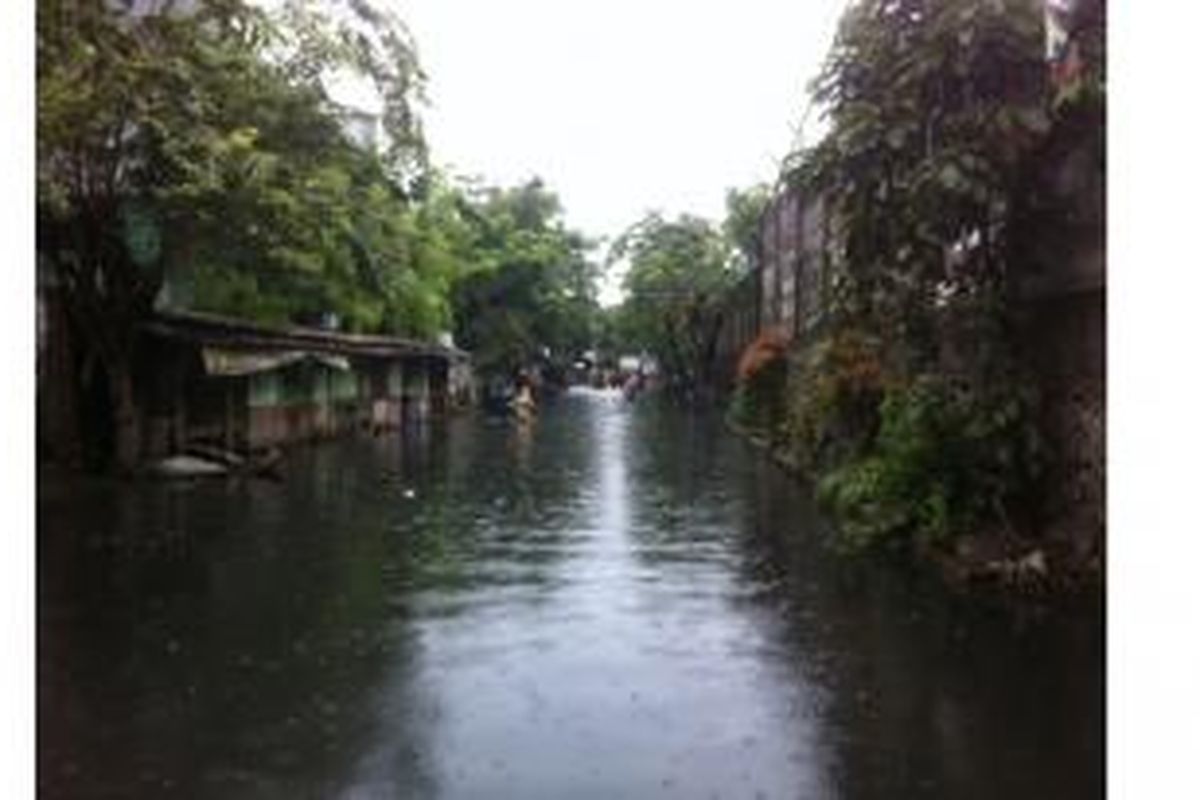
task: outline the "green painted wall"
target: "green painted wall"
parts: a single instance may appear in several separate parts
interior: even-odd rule
[[[369,394],[370,381],[367,375],[355,370],[341,370],[314,363],[298,363],[274,370],[257,373],[251,376],[248,383],[248,405],[253,408],[310,405],[329,405],[333,403],[354,401]],[[388,373],[388,393],[399,397],[404,386],[402,369],[396,364]]]
[[[358,396],[359,383],[357,374],[352,370],[336,370],[326,369],[331,395],[331,399],[335,402],[342,402],[355,400]]]

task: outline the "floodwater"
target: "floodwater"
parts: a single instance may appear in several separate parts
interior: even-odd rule
[[[1103,625],[1099,613],[1016,611],[955,596],[896,566],[838,560],[825,547],[826,532],[803,492],[713,420],[609,394],[581,392],[556,402],[528,429],[480,416],[390,437],[353,439],[292,451],[283,482],[211,480],[126,486],[43,481],[39,493],[38,784],[44,798],[1091,798],[1104,796]]]

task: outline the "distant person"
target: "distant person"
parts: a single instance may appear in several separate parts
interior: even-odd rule
[[[536,402],[533,396],[531,384],[527,376],[520,374],[517,379],[517,388],[510,405],[519,422],[524,423],[531,422],[536,412]]]

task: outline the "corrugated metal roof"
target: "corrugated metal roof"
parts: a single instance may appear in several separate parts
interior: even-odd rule
[[[434,343],[389,336],[345,333],[293,326],[274,328],[261,324],[206,313],[170,310],[157,312],[141,326],[149,334],[193,343],[201,346],[221,349],[273,353],[294,351],[354,356],[392,357],[399,356],[425,356],[457,361],[469,359],[469,354],[459,349]]]
[[[346,357],[327,353],[316,353],[301,351],[279,351],[267,352],[252,350],[231,350],[209,347],[202,347],[202,357],[206,374],[218,376],[242,376],[274,370],[292,364],[307,360],[311,360],[337,370],[350,370],[350,364]]]

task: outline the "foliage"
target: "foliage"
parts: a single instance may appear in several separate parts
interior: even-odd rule
[[[191,274],[197,307],[270,322],[310,321],[329,311],[337,314],[347,329],[429,336],[449,325],[445,300],[446,266],[428,258],[421,236],[423,216],[414,208],[401,177],[424,158],[418,127],[397,128],[397,120],[410,118],[412,99],[401,89],[420,77],[414,62],[401,59],[402,40],[390,24],[373,30],[382,42],[377,53],[346,20],[335,21],[304,2],[288,2],[280,13],[288,47],[247,54],[240,72],[223,63],[213,79],[214,112],[200,123],[231,131],[228,146],[181,159],[181,181],[162,194],[188,223],[173,226],[186,237],[189,260],[174,267]],[[389,144],[381,155],[357,148],[344,134],[339,111],[324,93],[322,81],[327,72],[354,66],[375,80],[385,99],[383,118]],[[378,64],[385,55],[414,73],[406,77]],[[374,21],[369,5],[356,4],[358,10]],[[401,143],[412,152],[407,164],[400,153]],[[179,148],[178,132],[170,131],[172,147]]]
[[[835,330],[812,344],[801,354],[788,386],[787,430],[791,456],[806,469],[820,471],[840,462],[865,448],[878,429],[879,406],[888,379],[883,366],[881,341],[859,329],[844,327]]]
[[[388,299],[373,300],[379,284],[403,285],[402,277],[365,274],[364,261],[374,258],[375,273],[401,268],[404,255],[391,221],[400,216],[405,200],[397,183],[400,145],[423,154],[418,127],[403,129],[396,120],[413,118],[411,94],[420,75],[411,59],[370,73],[385,92],[384,117],[392,121],[391,161],[357,151],[342,133],[339,111],[326,96],[322,79],[336,69],[377,66],[384,55],[397,59],[403,42],[367,2],[353,2],[355,14],[371,19],[386,47],[379,50],[302,2],[287,2],[277,20],[247,3],[225,0],[197,3],[192,12],[133,16],[96,4],[54,0],[39,5],[39,206],[43,252],[64,275],[77,300],[88,303],[100,336],[115,329],[113,313],[132,319],[144,313],[161,282],[164,263],[191,275],[206,306],[269,320],[325,311],[339,311],[356,327],[379,328]],[[132,264],[125,220],[132,215],[157,230],[163,241],[161,257]]]
[[[743,190],[732,188],[727,191],[725,200],[726,208],[726,215],[721,225],[722,234],[732,249],[733,259],[732,271],[740,275],[747,274],[757,259],[760,246],[760,220],[771,199],[771,188],[765,184],[757,184]]]
[[[595,317],[595,336],[594,341],[597,360],[600,365],[609,369],[617,369],[621,355],[637,351],[640,347],[633,344],[637,339],[634,327],[634,322],[631,317],[629,304],[622,303],[611,306],[598,308]]]
[[[537,181],[510,189],[460,187],[429,166],[417,111],[424,81],[410,36],[400,21],[374,0],[283,0],[268,11],[247,0],[200,0],[184,12],[133,14],[105,4],[48,0],[38,8],[39,136],[38,171],[39,253],[65,281],[79,325],[112,372],[127,375],[133,333],[166,283],[173,303],[270,323],[311,322],[332,312],[348,330],[430,337],[456,324],[461,344],[477,348],[481,368],[509,370],[547,356],[560,362],[589,347],[594,336],[596,267],[585,258],[591,243],[563,225],[558,199]],[[326,88],[349,74],[368,79],[379,90],[382,149],[363,149],[346,134],[347,111],[332,99]]]
[[[766,330],[748,345],[739,359],[736,385],[731,403],[731,415],[735,422],[748,428],[762,431],[772,437],[783,420],[786,408],[785,393],[788,373],[787,354],[787,340],[780,331]]]
[[[409,30],[388,6],[378,0],[282,0],[275,17],[280,35],[271,42],[270,58],[282,65],[288,83],[323,90],[331,82],[348,75],[368,80],[374,87],[379,104],[379,120],[384,136],[381,160],[390,179],[403,186],[422,182],[428,169],[426,142],[417,108],[424,98],[423,90],[426,77],[418,62],[415,43]]]
[[[974,526],[1006,525],[1017,508],[1025,509],[1041,457],[1027,384],[1017,365],[1009,306],[1017,271],[1031,269],[1034,252],[1060,210],[1047,200],[1045,166],[1059,156],[1065,127],[1102,123],[1103,115],[1079,110],[1103,105],[1103,67],[1084,78],[1078,96],[1066,99],[1051,92],[1043,49],[1042,4],[1024,0],[861,0],[849,8],[813,94],[830,121],[830,134],[816,147],[793,157],[787,179],[826,200],[834,238],[827,254],[833,270],[827,324],[819,340],[807,346],[789,377],[789,443],[797,460],[818,476],[820,498],[833,510],[851,547],[912,536],[935,544]],[[1095,35],[1081,44],[1091,60],[1102,59],[1102,2],[1099,23],[1085,26]]]
[[[429,336],[447,327],[450,320],[444,298],[453,267],[440,257],[430,222],[431,211],[405,201],[373,156],[349,145],[335,128],[320,152],[300,162],[286,144],[276,148],[268,138],[239,156],[249,167],[227,171],[216,186],[190,198],[191,215],[188,262],[175,264],[176,270],[188,270],[195,287],[196,307],[270,322],[307,321],[325,312],[337,312],[347,329]],[[305,124],[297,114],[286,124]],[[246,137],[256,136],[257,129],[247,129]]]
[[[796,177],[820,185],[832,205],[841,236],[840,273],[835,293],[839,313],[890,334],[892,355],[913,371],[927,367],[935,354],[939,297],[999,291],[1008,272],[1006,217],[1022,157],[1048,128],[1040,5],[1026,0],[862,0],[847,11],[824,71],[813,88],[832,124],[829,136],[808,157]]]
[[[536,362],[557,370],[593,345],[598,307],[595,296],[596,266],[586,258],[592,243],[564,226],[559,199],[537,179],[511,189],[489,188],[459,198],[467,230],[463,256],[465,262],[464,275],[452,288],[458,343],[472,351],[476,367],[483,372],[504,376]]]
[[[739,359],[737,367],[737,378],[741,381],[750,380],[759,372],[770,365],[773,361],[786,357],[788,342],[786,335],[779,329],[772,328],[763,331],[746,347]]]
[[[352,0],[342,18],[322,17],[305,2],[288,2],[276,17],[244,0],[199,0],[181,11],[168,4],[154,13],[136,13],[110,3],[46,0],[37,9],[38,134],[37,167],[38,255],[61,282],[87,358],[102,365],[114,409],[118,463],[129,467],[138,452],[130,360],[137,325],[148,313],[170,265],[173,275],[183,275],[205,307],[275,321],[334,310],[360,329],[377,329],[429,304],[418,298],[430,283],[414,264],[402,230],[411,166],[422,161],[424,150],[413,109],[421,79],[407,41],[370,0]],[[363,71],[379,85],[390,143],[385,159],[357,151],[342,133],[341,111],[326,95],[324,82],[334,71]],[[432,330],[436,314],[428,314],[412,327]]]
[[[723,315],[723,294],[734,282],[728,243],[708,221],[687,214],[670,221],[653,212],[629,228],[610,249],[610,262],[625,262],[629,265],[623,281],[628,295],[623,313],[628,345],[654,354],[671,386],[686,392],[709,384],[713,358]]]
[[[896,537],[911,536],[922,542],[939,544],[954,534],[986,526],[1010,527],[1013,516],[1025,508],[1040,466],[1040,446],[1030,427],[1031,399],[1011,390],[973,392],[939,377],[927,376],[910,384],[889,389],[880,407],[880,430],[868,450],[827,472],[818,484],[818,496],[839,518],[844,545],[853,550]]]

